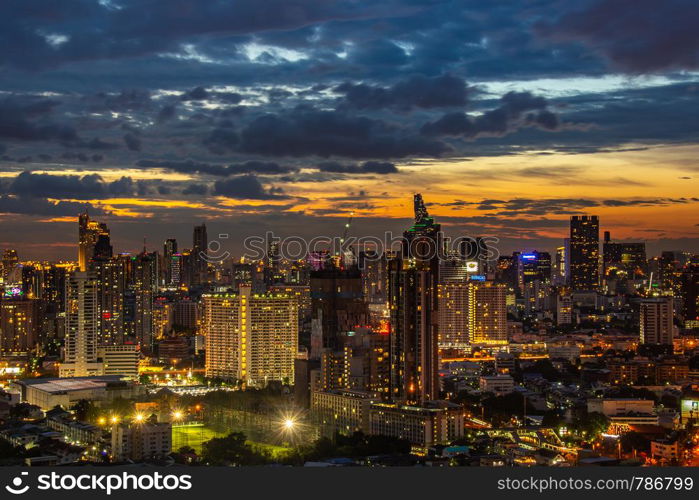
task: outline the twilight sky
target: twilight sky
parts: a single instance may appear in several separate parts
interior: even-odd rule
[[[163,239],[176,236],[182,247],[191,246],[191,225],[206,221],[211,239],[221,232],[232,235],[223,245],[235,253],[244,237],[272,231],[281,235],[339,235],[350,211],[354,211],[353,235],[401,231],[412,214],[412,193],[422,192],[433,216],[452,234],[499,236],[502,249],[553,249],[566,234],[570,214],[595,213],[616,239],[647,240],[652,254],[663,248],[699,251],[699,40],[696,31],[699,7],[697,0],[531,0],[486,2],[482,0],[71,0],[6,0],[0,4],[0,249],[16,247],[21,258],[76,258],[77,213],[84,208],[111,228],[115,251],[138,251],[145,235],[149,248],[161,248]]]

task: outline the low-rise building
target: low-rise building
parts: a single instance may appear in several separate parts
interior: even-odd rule
[[[369,393],[349,390],[335,390],[331,391],[316,391],[312,393],[311,409],[324,434],[338,432],[342,434],[351,434],[360,430],[366,434],[370,433],[369,418],[369,409],[371,404],[378,402],[380,398],[373,396]]]
[[[112,460],[116,462],[128,460],[134,461],[165,458],[172,452],[172,423],[157,422],[153,419],[141,422],[122,423],[112,426]]]
[[[480,390],[484,392],[491,392],[497,395],[501,395],[508,394],[514,391],[514,379],[509,375],[497,375],[493,376],[481,376],[479,382]]]
[[[431,401],[422,406],[410,406],[386,403],[376,403],[371,405],[369,415],[370,434],[389,436],[410,441],[417,449],[426,450],[432,446],[449,444],[464,435],[464,411],[461,406],[445,401]]]

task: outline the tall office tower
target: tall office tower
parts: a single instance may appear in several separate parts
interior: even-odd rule
[[[682,274],[681,294],[683,307],[682,314],[685,321],[685,326],[689,328],[694,328],[699,327],[699,256],[694,256],[685,267]]]
[[[506,294],[507,290],[505,285],[492,282],[469,282],[468,315],[469,326],[468,331],[469,342],[473,344],[500,345],[508,344]]]
[[[520,253],[518,257],[518,285],[521,291],[524,291],[526,285],[532,282],[538,281],[543,284],[551,282],[551,255],[547,252],[532,251],[527,253]]]
[[[680,271],[680,265],[677,253],[679,252],[671,251],[662,251],[658,264],[658,278],[661,288],[665,290],[677,290],[679,281]]]
[[[572,216],[570,223],[570,284],[573,290],[596,290],[599,284],[599,221],[598,216]]]
[[[645,244],[642,242],[638,243],[616,242],[611,241],[611,236],[609,231],[605,231],[604,235],[603,252],[603,276],[608,279],[638,279],[646,276],[648,267]]]
[[[99,375],[103,373],[103,364],[98,362],[98,331],[99,325],[97,292],[98,286],[94,276],[84,271],[75,271],[66,281],[66,330],[64,350],[64,361],[59,368],[59,377],[73,377]]]
[[[573,308],[572,299],[571,295],[564,292],[562,292],[556,296],[556,321],[557,325],[561,325],[570,324],[573,322]]]
[[[518,266],[519,252],[515,252],[512,256],[502,256],[498,257],[495,267],[495,282],[507,284],[513,290],[517,288],[518,274]]]
[[[567,284],[568,280],[568,254],[569,246],[567,242],[563,246],[557,247],[555,260],[552,277],[552,281],[555,285],[562,286]],[[570,241],[566,237],[565,242]]]
[[[312,324],[312,357],[317,358],[321,357],[319,349],[338,349],[342,347],[341,339],[347,332],[352,331],[359,325],[366,325],[368,321],[368,310],[363,294],[362,276],[360,270],[356,267],[341,269],[328,266],[324,270],[311,271],[310,278],[311,312]]]
[[[90,220],[87,211],[79,215],[79,237],[78,260],[80,271],[87,271],[91,264],[91,262],[95,256],[96,248],[102,256],[106,253],[111,254],[111,246],[109,242],[109,231],[106,224]]]
[[[438,343],[440,349],[455,349],[466,350],[469,346],[468,330],[469,326],[468,313],[469,283],[465,280],[447,281],[443,277],[439,286],[439,339]]]
[[[414,196],[414,225],[404,233],[403,243],[400,253],[389,262],[389,282],[391,378],[391,399],[417,405],[439,397],[438,373],[438,316],[439,296],[438,291],[440,250],[442,246],[441,228],[428,213],[420,193]]]
[[[365,300],[370,303],[383,303],[386,299],[384,286],[385,284],[385,259],[376,250],[366,250],[360,252],[358,261],[360,269],[362,273],[363,288],[363,292]]]
[[[673,297],[654,297],[642,299],[640,303],[640,341],[642,344],[663,345],[672,345],[674,336],[673,329]]]
[[[199,308],[197,302],[188,297],[185,297],[175,302],[173,310],[173,327],[177,332],[185,331],[190,333],[194,333],[197,327],[199,318]]]
[[[192,268],[191,284],[195,286],[200,286],[208,283],[208,241],[206,225],[194,226],[193,237],[193,246],[191,254],[191,270]]]
[[[281,269],[281,259],[279,241],[270,241],[268,247],[264,262],[264,281],[266,286],[270,286],[275,284],[284,282],[285,278]]]
[[[153,326],[153,335],[156,340],[162,339],[170,335],[173,329],[174,323],[174,304],[165,297],[157,297],[153,303],[153,318],[152,322]]]
[[[206,376],[241,381],[248,385],[263,387],[270,381],[279,381],[289,384],[294,383],[294,361],[298,348],[298,303],[296,298],[291,296],[267,294],[252,295],[250,287],[243,286],[237,294],[203,294],[203,320],[202,327],[206,344]]]
[[[178,252],[176,239],[170,238],[165,241],[163,247],[163,256],[162,283],[166,286],[176,286],[179,284],[179,280],[177,282],[173,282],[173,256]],[[179,269],[177,273],[179,278]]]
[[[2,276],[4,285],[19,283],[18,276],[16,272],[16,269],[19,263],[18,255],[16,249],[6,249],[3,251],[2,266]]]
[[[44,270],[44,286],[41,298],[44,300],[47,312],[59,313],[64,311],[65,299],[66,267],[54,265],[52,265]]]
[[[36,348],[40,341],[42,314],[42,303],[40,299],[31,298],[18,294],[16,295],[7,295],[0,300],[0,352],[3,356],[21,354],[27,354]]]
[[[97,282],[99,328],[98,333],[98,345],[121,345],[124,340],[124,294],[127,279],[123,260],[116,258],[101,259],[97,258],[92,261],[92,269]]]
[[[133,265],[130,285],[134,299],[133,322],[133,333],[142,349],[147,352],[151,352],[153,347],[153,305],[154,295],[157,289],[158,266],[156,253],[148,253],[144,251],[131,259]]]

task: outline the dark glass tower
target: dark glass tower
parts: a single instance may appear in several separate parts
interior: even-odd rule
[[[439,398],[438,371],[438,313],[439,251],[442,247],[441,228],[428,213],[420,194],[414,196],[415,223],[405,233],[402,247],[397,256],[389,261],[389,296],[391,327],[390,335],[391,373],[391,399],[412,404],[419,404]]]
[[[202,285],[207,282],[208,268],[208,241],[207,232],[205,224],[194,227],[193,238],[192,261],[192,285]]]
[[[573,290],[596,290],[599,284],[599,220],[597,216],[572,216],[570,223],[570,284]]]

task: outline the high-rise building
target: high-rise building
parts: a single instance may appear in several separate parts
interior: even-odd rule
[[[248,385],[264,386],[271,381],[279,381],[293,385],[294,377],[294,361],[298,348],[298,300],[292,296],[267,294],[253,295],[249,287],[241,287],[238,294],[204,294],[203,299],[203,317],[202,328],[206,343],[206,376],[240,381]]]
[[[552,278],[553,283],[557,285],[565,285],[568,283],[569,275],[569,238],[566,238],[563,246],[557,247],[556,252],[554,270]]]
[[[550,283],[551,279],[551,255],[547,252],[539,252],[535,250],[531,252],[523,253],[518,254],[518,282],[519,288],[523,291],[526,285],[537,280],[542,283]]]
[[[16,249],[6,249],[3,251],[2,266],[2,274],[1,276],[5,285],[12,284],[16,284],[20,282],[20,275],[17,273],[19,261],[18,255]]]
[[[205,285],[208,281],[208,239],[206,225],[202,224],[194,227],[193,236],[193,244],[191,261],[192,275],[191,284],[197,286]]]
[[[366,325],[368,320],[368,311],[366,302],[364,301],[362,275],[360,271],[356,266],[345,269],[340,269],[329,265],[323,269],[310,272],[311,319],[312,337],[311,356],[316,359],[320,357],[320,349],[341,349],[341,339],[347,332],[352,331],[358,326]]]
[[[0,353],[4,355],[27,354],[36,348],[40,340],[41,324],[42,300],[27,297],[22,294],[17,296],[7,295],[0,300]]]
[[[99,328],[98,333],[98,345],[121,345],[124,340],[124,294],[126,283],[126,276],[123,259],[111,258],[95,258],[92,262],[92,268],[97,284]]]
[[[589,291],[597,289],[599,282],[599,221],[598,216],[582,215],[584,216],[572,216],[570,223],[570,284],[573,290],[580,291],[585,290]]]
[[[699,256],[695,256],[685,267],[682,274],[681,294],[683,307],[682,310],[682,315],[688,327],[699,327]]]
[[[64,361],[59,368],[59,374],[61,378],[101,375],[103,371],[102,363],[98,363],[98,330],[99,326],[97,292],[98,286],[94,275],[84,271],[76,271],[66,281],[66,329],[64,351]]]
[[[673,327],[673,301],[672,297],[655,297],[642,299],[640,303],[640,341],[642,344],[663,345],[672,345],[674,336]]]
[[[177,242],[173,237],[165,241],[163,247],[163,256],[162,283],[166,286],[179,286],[179,269],[176,270],[177,276],[176,274],[177,281],[172,280],[175,274],[173,271],[173,257],[178,253]],[[179,265],[179,259],[177,263]]]
[[[469,325],[468,332],[469,342],[476,344],[496,345],[507,344],[508,340],[507,325],[507,307],[506,300],[507,290],[505,285],[492,282],[471,282],[469,286],[468,309],[468,317]]]
[[[391,361],[391,398],[396,401],[402,401],[413,404],[419,404],[439,398],[438,371],[438,305],[439,263],[442,246],[441,228],[429,214],[420,194],[414,196],[414,208],[415,218],[413,226],[404,233],[403,244],[400,253],[389,262],[390,345]]]
[[[153,306],[154,296],[157,289],[158,264],[156,253],[147,253],[144,248],[143,252],[132,258],[132,264],[130,284],[130,288],[133,294],[134,306],[132,324],[133,334],[143,350],[150,352],[153,347]]]
[[[97,255],[104,256],[108,254],[111,258],[111,246],[109,242],[109,231],[106,224],[91,220],[87,212],[79,214],[79,236],[78,259],[79,269],[82,271],[88,271],[97,249]]]
[[[627,279],[631,280],[646,277],[648,264],[646,258],[646,252],[645,243],[641,242],[636,243],[632,242],[613,242],[609,231],[605,231],[604,235],[603,252],[603,276],[607,279]]]
[[[470,286],[468,282],[450,281],[443,280],[439,285],[439,349],[460,349],[465,350],[469,345],[469,318],[468,314],[469,296],[469,290]]]

